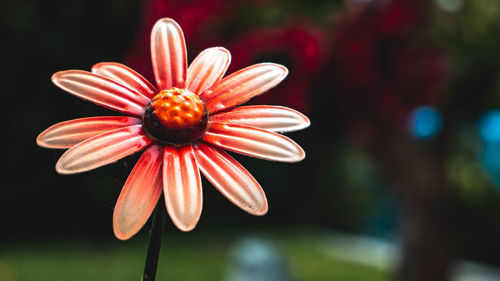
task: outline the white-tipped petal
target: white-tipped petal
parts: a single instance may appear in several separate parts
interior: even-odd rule
[[[56,165],[56,171],[61,174],[73,174],[88,171],[104,165],[112,163],[141,150],[153,142],[142,131],[141,125],[134,125],[104,133],[91,138],[79,143],[68,150],[62,155]]]
[[[273,161],[290,162],[297,162],[303,160],[305,156],[304,150],[292,140],[282,135],[265,130],[241,125],[226,123],[214,122],[209,124],[209,129],[202,139],[207,142],[228,150],[245,155]]]
[[[303,114],[290,108],[279,106],[256,105],[254,106],[240,106],[228,111],[227,111],[210,116],[210,120],[214,122],[224,122],[237,124],[259,128],[275,132],[287,132],[299,130],[306,128],[310,125],[309,119]]]
[[[153,145],[145,150],[131,172],[121,192],[116,204],[113,215],[113,229],[116,237],[122,240],[128,239],[137,233],[145,224],[153,211],[162,192],[162,175],[161,170],[163,155],[163,147],[159,145]]]
[[[268,208],[267,200],[264,192],[259,184],[247,170],[233,158],[223,151],[207,144],[200,143],[195,148],[195,155],[201,171],[208,180],[226,197],[234,204],[250,214],[257,215],[263,215],[267,212]]]
[[[197,224],[201,215],[202,207],[202,192],[201,181],[198,167],[191,145],[177,148],[172,146],[166,146],[164,151],[163,174],[163,183],[167,210],[174,224],[182,231],[191,231]]]
[[[225,73],[230,63],[231,57],[230,53],[227,49],[220,47],[207,48],[199,54],[190,65],[187,71],[187,75],[186,88],[195,93],[199,94],[209,87],[213,85],[221,79]]]
[[[150,99],[145,96],[126,87],[109,79],[89,72],[78,70],[68,70],[55,73],[52,77],[52,82],[62,89],[78,97],[92,102],[98,105],[120,112],[137,116],[141,116]]]
[[[58,123],[50,127],[41,133],[37,138],[37,145],[48,148],[69,148],[89,138],[93,137],[102,133],[129,126],[140,124],[140,119],[132,117],[120,116],[105,116],[101,117],[90,117],[71,120]]]
[[[209,113],[213,113],[242,104],[254,97],[261,94],[277,85],[287,76],[288,72],[287,68],[281,65],[272,63],[259,63],[240,70],[226,77],[200,94],[200,97],[204,102]]]
[[[187,62],[186,47],[183,32],[179,25],[173,20],[169,18],[163,18],[156,22],[156,23],[153,27],[151,35],[151,49],[152,63],[158,90],[165,90],[173,87],[184,88],[185,86],[187,67]]]
[[[149,98],[154,97],[158,91],[155,88],[150,82],[141,75],[135,71],[128,67],[122,64],[113,62],[100,62],[102,63],[95,64],[92,68],[92,73],[105,77],[114,81]]]

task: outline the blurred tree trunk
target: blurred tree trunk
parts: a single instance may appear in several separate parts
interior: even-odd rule
[[[398,201],[401,212],[402,255],[396,277],[397,281],[444,281],[449,280],[449,272],[450,266],[448,221],[446,213],[445,186],[445,173],[443,165],[442,151],[437,141],[426,143],[416,141],[403,134],[380,134],[385,136],[375,148],[375,154],[382,165],[389,180],[394,193]]]

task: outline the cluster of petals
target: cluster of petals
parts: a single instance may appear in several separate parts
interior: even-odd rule
[[[229,51],[221,47],[208,48],[199,54],[188,67],[185,41],[181,28],[173,19],[163,18],[154,25],[151,36],[152,62],[157,88],[135,71],[119,63],[99,63],[93,66],[91,72],[76,70],[61,71],[54,74],[51,80],[60,88],[76,96],[125,115],[89,117],[62,122],[51,126],[38,136],[37,142],[41,147],[67,149],[56,164],[56,171],[61,174],[79,173],[112,163],[139,151],[144,150],[125,183],[115,206],[113,217],[114,234],[120,239],[128,239],[138,232],[147,221],[163,192],[168,213],[175,225],[183,231],[191,231],[196,225],[202,212],[202,193],[200,172],[228,199],[243,210],[254,215],[264,215],[268,209],[267,200],[260,185],[247,170],[224,150],[272,161],[296,162],[301,160],[306,156],[302,148],[290,139],[278,133],[298,130],[309,126],[309,120],[302,114],[289,108],[277,106],[238,106],[275,86],[285,78],[288,72],[284,66],[272,63],[261,63],[250,66],[223,78],[231,59]],[[201,138],[193,142],[179,146],[158,142],[143,130],[141,118],[151,99],[160,91],[175,88],[188,90],[196,94],[205,104],[209,120],[206,132]]]

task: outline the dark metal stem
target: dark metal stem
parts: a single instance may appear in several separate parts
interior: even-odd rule
[[[161,197],[155,208],[152,220],[152,227],[150,233],[150,238],[148,250],[146,260],[144,272],[141,281],[155,281],[157,267],[161,245],[161,242],[165,227],[166,216],[166,212],[164,202]]]

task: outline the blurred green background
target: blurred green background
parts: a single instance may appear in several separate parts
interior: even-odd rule
[[[234,57],[228,73],[257,62],[272,61],[286,65],[291,73],[282,84],[250,102],[257,104],[279,104],[298,109],[310,117],[312,124],[307,130],[287,134],[303,147],[309,156],[298,164],[275,163],[234,155],[264,187],[270,206],[268,215],[254,218],[234,207],[204,180],[204,209],[199,225],[192,233],[181,233],[168,221],[157,280],[248,280],[233,272],[246,272],[235,262],[249,254],[252,262],[261,255],[284,265],[265,269],[288,273],[264,280],[500,280],[500,223],[500,55],[500,3],[495,0],[386,0],[302,1],[294,0],[224,1],[214,0],[82,1],[17,0],[0,3],[0,60],[3,66],[1,78],[4,112],[3,154],[0,205],[0,280],[139,280],[146,252],[148,226],[128,242],[115,240],[111,226],[113,207],[123,184],[139,156],[135,155],[82,175],[61,176],[53,168],[62,151],[42,149],[35,144],[36,135],[54,123],[81,117],[111,114],[106,110],[72,96],[52,85],[49,77],[59,69],[88,69],[99,61],[122,61],[150,79],[149,34],[153,22],[162,17],[173,17],[184,29],[190,61],[205,47],[220,45],[229,49]],[[251,257],[252,249],[264,249]]]

